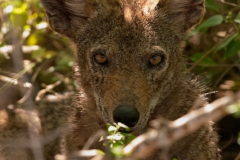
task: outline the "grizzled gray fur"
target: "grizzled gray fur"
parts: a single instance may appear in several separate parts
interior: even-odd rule
[[[138,135],[149,129],[149,121],[160,116],[170,120],[174,120],[188,113],[196,99],[203,95],[203,91],[196,80],[191,78],[185,70],[185,60],[183,52],[185,44],[185,37],[188,31],[200,22],[205,12],[204,0],[41,0],[51,28],[55,31],[69,38],[77,46],[75,78],[78,82],[79,90],[72,103],[53,104],[47,108],[53,112],[46,113],[43,108],[36,107],[42,120],[42,129],[51,124],[51,120],[44,122],[45,117],[53,117],[52,122],[57,123],[59,116],[59,123],[48,130],[65,124],[69,127],[68,132],[61,140],[61,152],[66,155],[81,149],[90,136],[99,129],[104,128],[105,123],[123,122],[130,127],[133,134]],[[199,130],[174,144],[170,150],[170,157],[180,160],[220,160],[217,144],[218,139],[210,121]],[[9,160],[18,154],[31,157],[30,151],[15,149],[15,153],[9,152],[10,148],[1,142],[4,159]],[[21,130],[24,126],[14,124],[1,131],[0,137],[10,137],[18,132],[25,133]],[[59,141],[54,141],[51,147],[46,149],[46,159],[53,159],[54,155],[60,153]],[[157,153],[148,159],[159,160]],[[4,136],[5,131],[9,131],[11,135]],[[96,148],[102,148],[97,143]]]

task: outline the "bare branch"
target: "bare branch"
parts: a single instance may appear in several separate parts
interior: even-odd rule
[[[233,160],[240,160],[240,152],[235,159]]]
[[[240,101],[240,91],[236,94],[232,95],[221,98],[217,100],[212,103],[205,106],[205,107],[192,111],[186,115],[176,120],[171,122],[163,120],[164,121],[160,120],[161,125],[158,130],[152,130],[145,133],[141,135],[135,139],[128,145],[124,149],[124,153],[126,156],[131,155],[127,159],[140,159],[146,158],[153,153],[158,149],[168,148],[170,146],[176,141],[193,132],[198,129],[207,122],[212,120],[216,121],[228,114],[235,112],[230,109],[229,105],[233,104]]]
[[[227,2],[224,0],[214,0],[217,2],[221,3],[235,7],[236,7],[240,8],[240,5],[235,4],[233,3]]]
[[[36,51],[40,49],[40,47],[36,45],[28,46],[24,46],[23,44],[22,49],[23,53],[33,53],[31,52]],[[2,47],[0,47],[0,54],[6,54],[14,52],[13,51],[14,46],[12,45],[6,45]]]
[[[30,141],[31,143],[31,147],[34,157],[35,160],[44,160],[43,152],[43,148],[41,143],[39,139],[41,130],[41,122],[39,117],[37,113],[34,108],[34,104],[33,97],[32,93],[29,93],[27,98],[23,99],[26,100],[23,102],[25,111],[26,111],[27,123]],[[11,37],[11,39],[13,46],[12,58],[14,66],[16,73],[17,73],[21,72],[24,68],[23,67],[23,56],[21,36],[21,30],[15,29],[14,28]],[[30,82],[27,76],[28,75],[22,74],[20,78],[19,78],[22,83]],[[21,94],[23,98],[26,93],[26,88],[20,87]]]
[[[62,83],[60,80],[58,81],[55,82],[55,83],[48,85],[45,86],[45,89],[40,90],[38,93],[36,97],[36,101],[39,101],[43,95],[47,92],[51,92],[53,88],[54,88]]]
[[[197,59],[199,60],[193,64],[189,69],[189,71],[192,71],[201,61],[216,49],[216,48],[230,37],[238,32],[239,31],[235,31],[229,34],[230,35],[225,36],[225,38],[221,40],[217,43],[210,49],[205,53],[204,54],[201,58]]]

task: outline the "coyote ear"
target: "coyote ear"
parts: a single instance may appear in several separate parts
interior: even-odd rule
[[[74,34],[74,29],[76,26],[80,27],[84,25],[87,19],[93,14],[94,10],[94,5],[93,0],[40,0],[44,8],[47,15],[48,21],[51,28],[55,31],[63,35],[73,38]]]
[[[161,8],[161,4],[162,4],[162,8],[165,12],[168,18],[171,22],[174,25],[179,26],[183,26],[183,28],[182,29],[186,31],[187,30],[191,28],[196,26],[202,19],[205,13],[205,4],[204,0],[163,0],[159,3]]]

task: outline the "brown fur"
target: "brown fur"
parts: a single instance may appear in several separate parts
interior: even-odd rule
[[[131,128],[132,133],[137,135],[143,133],[149,126],[148,122],[160,116],[172,120],[179,118],[188,112],[191,108],[194,102],[203,92],[196,81],[191,79],[184,69],[185,65],[185,61],[183,53],[183,49],[185,45],[185,36],[188,30],[197,25],[204,15],[204,4],[203,0],[70,0],[41,0],[47,14],[49,23],[52,29],[63,35],[69,37],[77,47],[77,58],[76,79],[79,85],[79,92],[75,97],[72,105],[68,111],[68,118],[67,123],[70,128],[69,133],[62,140],[62,151],[67,155],[81,148],[92,133],[103,127],[105,123],[114,123],[113,113],[116,108],[121,105],[132,106],[138,110],[140,117],[137,124]],[[170,158],[176,157],[179,160],[190,160],[194,159],[205,160],[219,160],[220,156],[218,151],[217,144],[218,139],[215,133],[212,129],[212,124],[210,121],[207,125],[173,145],[170,151]],[[94,60],[94,54],[100,50],[104,51],[107,61],[106,65],[97,64]],[[149,59],[155,52],[161,52],[162,62],[156,66],[149,65]],[[158,159],[158,153],[151,159]]]
[[[31,145],[29,139],[27,124],[26,110],[23,109],[22,106],[12,106],[7,108],[0,110],[0,160],[16,160],[14,159],[23,160],[34,160],[33,155],[30,149]],[[45,158],[51,160],[56,154],[60,154],[60,143],[59,138],[55,139],[64,133],[62,130],[66,127],[63,125],[66,121],[67,109],[69,106],[70,102],[68,99],[64,99],[61,103],[55,103],[53,102],[49,103],[45,102],[45,103],[40,102],[35,104],[36,113],[39,115],[39,119],[34,119],[41,123],[41,125],[38,125],[38,130],[40,131],[40,135],[45,136],[41,142],[45,144],[44,150],[45,154]],[[63,128],[61,131],[61,126]]]

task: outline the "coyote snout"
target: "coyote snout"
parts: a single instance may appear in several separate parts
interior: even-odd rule
[[[146,124],[151,111],[151,91],[152,90],[151,85],[147,81],[144,74],[133,68],[139,64],[137,63],[132,66],[132,69],[129,71],[124,71],[124,68],[120,67],[114,72],[115,68],[113,63],[109,68],[108,67],[106,72],[99,75],[99,79],[102,79],[100,84],[98,80],[93,86],[97,88],[93,90],[95,97],[97,107],[100,111],[100,115],[107,123],[121,122],[125,124],[130,127],[132,131],[140,130],[144,128]],[[113,73],[116,72],[117,74]]]
[[[125,124],[130,127],[134,127],[137,123],[139,119],[139,114],[138,110],[134,107],[125,105],[120,105],[122,106],[118,106],[114,111],[113,114],[113,118],[115,122],[120,122]]]

